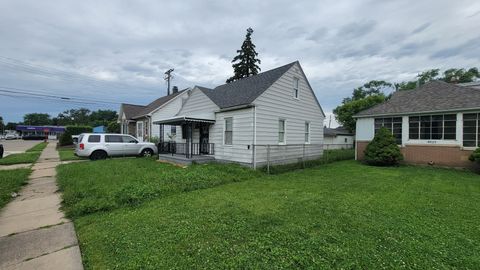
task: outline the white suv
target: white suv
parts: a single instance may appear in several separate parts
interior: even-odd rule
[[[152,143],[146,142],[142,143],[132,136],[124,134],[85,133],[84,133],[79,135],[78,142],[75,149],[75,155],[82,157],[88,157],[92,160],[97,160],[115,156],[143,156],[148,157],[157,153],[157,147]]]

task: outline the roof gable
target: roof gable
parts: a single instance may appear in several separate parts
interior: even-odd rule
[[[166,103],[188,90],[188,88],[174,93],[167,96],[160,97],[144,107],[144,108],[136,113],[133,117],[134,118],[139,118],[148,114],[154,111]]]
[[[220,85],[213,89],[202,87],[197,87],[203,92],[221,109],[226,108],[243,105],[250,104],[266,90],[294,65],[299,62],[297,61],[292,63],[261,73],[226,84]]]
[[[123,103],[121,105],[121,110],[125,116],[126,119],[131,119],[146,107],[142,105],[129,104]]]
[[[438,112],[445,111],[463,110],[480,108],[480,89],[471,88],[448,83],[441,81],[432,81],[413,90],[398,91],[394,93],[390,99],[385,102],[363,111],[359,112],[355,117],[362,117],[380,115],[388,115],[412,113]]]

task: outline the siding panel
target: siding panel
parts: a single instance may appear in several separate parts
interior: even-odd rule
[[[305,122],[310,122],[310,145],[306,145],[307,157],[313,158],[321,156],[323,152],[322,144],[323,142],[323,131],[324,117],[320,107],[318,105],[314,95],[298,65],[295,65],[258,98],[253,102],[256,106],[256,127],[257,131],[256,140],[256,144],[263,145],[269,144],[274,145],[278,145],[278,123],[279,119],[286,119],[286,132],[285,134],[287,146],[272,146],[270,155],[272,159],[277,159],[295,161],[303,156],[303,146],[290,146],[296,144],[304,144],[305,140]],[[256,161],[260,163],[266,161],[266,148],[260,146],[256,148]],[[293,78],[299,78],[299,99],[293,97]]]

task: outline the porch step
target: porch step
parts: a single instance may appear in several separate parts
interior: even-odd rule
[[[197,164],[207,163],[215,161],[215,158],[212,156],[208,156],[204,155],[194,156],[190,158],[188,158],[183,155],[160,154],[159,154],[159,160],[161,161],[173,163],[181,165],[190,165],[193,163],[199,163]]]

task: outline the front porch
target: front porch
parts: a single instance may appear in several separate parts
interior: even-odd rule
[[[181,154],[173,154],[167,153],[169,154],[159,154],[159,159],[160,161],[169,162],[182,165],[190,165],[193,163],[197,163],[199,164],[211,162],[215,160],[216,159],[212,156],[208,155],[195,155],[191,157],[187,158],[185,155]]]
[[[193,162],[197,162],[202,163],[214,160],[214,144],[209,142],[209,134],[210,126],[215,123],[215,120],[211,119],[187,117],[183,116],[178,116],[172,118],[155,121],[154,124],[158,124],[160,129],[160,134],[158,147],[159,159],[182,164],[190,164]],[[165,141],[164,135],[165,125],[174,126],[180,126],[182,131],[180,139],[174,138],[175,139],[169,138],[169,141]]]

